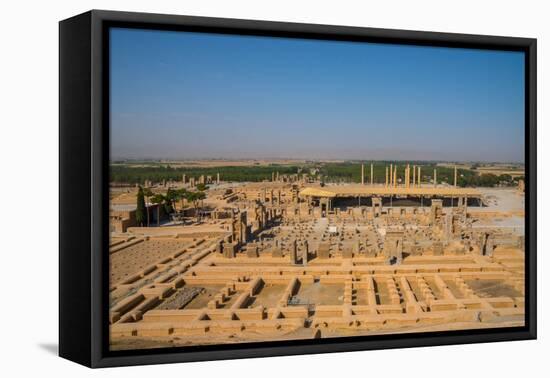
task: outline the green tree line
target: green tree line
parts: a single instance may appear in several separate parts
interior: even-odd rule
[[[300,167],[296,166],[285,166],[281,165],[265,166],[243,166],[211,167],[198,168],[192,167],[151,166],[133,167],[130,165],[110,165],[110,181],[113,183],[144,184],[145,180],[150,180],[154,182],[159,182],[166,180],[181,181],[183,173],[189,177],[210,176],[215,180],[218,172],[222,180],[240,182],[246,181],[257,182],[265,180],[271,180],[272,176],[272,172],[279,172],[280,175],[285,174],[293,174],[297,173]]]
[[[244,182],[257,182],[267,180],[271,180],[273,172],[277,172],[281,175],[288,175],[302,172],[307,173],[313,168],[319,170],[315,177],[321,176],[323,182],[338,182],[359,183],[361,179],[361,163],[355,162],[344,162],[340,163],[309,163],[303,166],[293,165],[245,166],[210,167],[174,167],[167,165],[152,166],[112,165],[110,171],[112,183],[138,184],[143,185],[147,179],[157,183],[166,180],[181,181],[183,173],[189,177],[210,176],[215,180],[218,172],[223,181]],[[473,170],[460,168],[457,172],[457,185],[461,187],[493,187],[499,185],[516,185],[518,179],[513,179],[510,175],[478,174]],[[451,186],[454,182],[454,168],[438,166],[430,163],[420,165],[421,169],[422,183],[429,183],[433,181],[434,168],[437,168],[437,184],[447,182]],[[390,164],[397,168],[397,177],[400,183],[404,183],[407,163],[378,161],[373,163],[374,182],[380,184],[385,182],[386,167],[390,168]],[[365,183],[370,183],[370,162],[365,162]],[[412,170],[414,162],[411,166],[410,181],[413,177]]]

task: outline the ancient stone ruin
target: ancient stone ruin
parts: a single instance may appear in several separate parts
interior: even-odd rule
[[[324,185],[307,183],[298,175],[282,175],[274,171],[269,182],[235,184],[231,189],[214,187],[208,190],[204,206],[210,209],[198,220],[190,215],[182,225],[166,227],[132,227],[130,220],[123,228],[112,228],[110,247],[110,338],[114,350],[147,341],[148,345],[186,345],[355,335],[437,329],[444,325],[451,329],[504,326],[523,324],[525,312],[524,263],[524,237],[521,231],[502,226],[504,220],[516,215],[494,208],[485,208],[483,194],[475,189],[462,189],[455,186],[424,184],[420,167],[406,166],[404,182],[397,182],[396,166],[387,166],[385,183],[378,185],[372,181],[373,169],[362,165],[361,183],[356,185]],[[190,187],[206,182],[223,183],[221,176],[184,177],[181,184]],[[417,202],[400,206],[404,199]],[[113,220],[124,217],[113,213]]]

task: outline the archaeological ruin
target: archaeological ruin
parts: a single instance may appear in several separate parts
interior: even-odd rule
[[[423,182],[421,166],[407,165],[402,173],[405,180],[397,180],[397,166],[387,165],[383,184],[376,184],[372,166],[362,165],[360,184],[340,184],[312,182],[299,175],[282,175],[274,170],[270,181],[229,183],[219,176],[182,177],[181,182],[145,183],[154,191],[169,188],[193,188],[199,183],[209,184],[199,212],[184,202],[176,205],[182,217],[168,219],[159,227],[155,222],[161,211],[152,204],[150,227],[137,227],[133,218],[136,191],[114,192],[111,197],[110,282],[110,339],[112,349],[127,349],[370,335],[386,333],[415,332],[503,327],[523,325],[525,316],[523,191],[515,189],[490,190],[457,187],[456,169],[453,183]]]

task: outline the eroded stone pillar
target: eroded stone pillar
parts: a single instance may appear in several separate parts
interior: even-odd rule
[[[373,181],[374,183],[373,176],[373,165],[371,162],[370,173],[370,181],[372,187],[373,185]]]
[[[291,242],[290,251],[290,256],[291,264],[297,264],[297,242],[295,239]]]
[[[306,239],[304,242],[304,250],[302,254],[302,264],[305,266],[307,266],[309,254],[309,247],[308,242]]]
[[[454,170],[454,187],[458,186],[457,185],[457,168],[455,165]]]
[[[372,197],[371,201],[372,201],[373,216],[376,217],[377,217],[380,215],[382,207],[382,198],[378,197]]]
[[[404,231],[387,231],[385,236],[383,253],[387,264],[401,264],[403,257],[403,245]]]

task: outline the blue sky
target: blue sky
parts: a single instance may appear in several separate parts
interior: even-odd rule
[[[524,53],[494,51],[258,37],[128,29],[111,29],[111,158],[269,158],[437,160],[460,161],[524,161]]]

